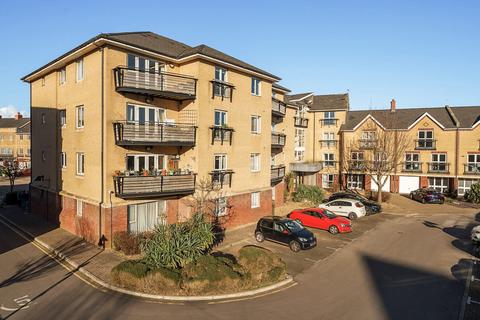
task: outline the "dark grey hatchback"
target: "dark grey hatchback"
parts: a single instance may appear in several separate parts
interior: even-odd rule
[[[255,239],[259,242],[263,242],[264,240],[268,240],[288,245],[293,252],[297,252],[303,249],[307,249],[316,246],[316,238],[312,232],[296,221],[287,218],[272,216],[267,216],[259,219],[255,232]]]

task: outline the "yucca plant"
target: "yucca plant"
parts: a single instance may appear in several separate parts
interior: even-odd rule
[[[469,191],[465,194],[465,199],[471,202],[476,203],[480,203],[480,183],[474,183],[476,184],[472,184]]]

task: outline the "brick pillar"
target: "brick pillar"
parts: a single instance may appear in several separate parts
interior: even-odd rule
[[[316,173],[316,184],[318,187],[322,187],[322,174],[320,173]]]
[[[365,191],[371,191],[371,177],[368,175],[364,175],[364,187]]]
[[[339,175],[335,174],[334,176],[333,187],[334,190],[338,190],[339,188]]]
[[[393,175],[391,176],[390,177],[390,192],[394,193],[398,193],[399,191],[399,176]]]
[[[420,179],[420,186],[421,188],[425,188],[428,187],[428,178],[425,176],[421,176]]]

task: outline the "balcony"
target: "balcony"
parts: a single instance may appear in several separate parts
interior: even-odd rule
[[[322,147],[326,147],[328,148],[332,146],[332,147],[336,147],[338,142],[338,140],[319,140],[320,143]]]
[[[320,171],[322,168],[322,162],[297,162],[295,163],[290,163],[290,171],[301,172],[310,173],[314,173]]]
[[[147,122],[141,123],[137,121],[125,121],[115,121],[113,124],[114,128],[115,142],[117,146],[153,146],[157,145],[162,146],[194,146],[196,139],[196,126],[186,124],[182,124],[155,122]]]
[[[283,148],[285,145],[286,138],[285,134],[281,133],[272,132],[271,137],[271,146],[277,148]]]
[[[284,117],[286,114],[286,105],[283,101],[273,98],[272,99],[272,115],[280,117]]]
[[[415,149],[418,150],[435,150],[436,148],[436,140],[432,139],[417,139],[419,140],[415,140]]]
[[[231,146],[232,142],[232,140],[233,132],[236,131],[232,128],[224,126],[211,126],[210,129],[212,132],[212,137],[211,144],[213,145],[216,141],[220,141],[221,145],[223,145],[225,141],[226,142],[228,142]]]
[[[235,171],[228,169],[224,169],[226,170],[214,170],[210,172],[211,178],[212,176],[212,181],[215,185],[219,185],[222,189],[224,185],[229,185],[227,186],[231,187],[232,180],[232,176],[234,172]]]
[[[283,180],[283,179],[285,175],[285,166],[283,165],[280,165],[276,166],[272,166],[271,169],[271,184],[275,184]]]
[[[468,163],[464,164],[464,174],[467,175],[480,175],[480,163]]]
[[[428,163],[428,173],[449,173],[449,163],[443,162],[433,162]]]
[[[196,174],[190,173],[185,173],[183,174],[164,175],[154,176],[143,176],[139,175],[123,176],[114,176],[114,180],[115,196],[124,199],[161,198],[159,197],[183,196],[195,193]]]
[[[114,71],[116,91],[122,93],[128,93],[141,94],[153,97],[164,98],[178,101],[191,100],[195,99],[196,95],[196,91],[197,79],[189,76],[179,74],[162,72],[154,72],[143,70],[132,69],[125,67],[116,67]]]
[[[335,119],[333,118],[331,119],[321,119],[319,120],[321,124],[321,126],[337,126],[338,122],[339,119]]]
[[[377,145],[377,140],[375,139],[359,139],[359,145],[360,149],[372,149],[376,147]]]
[[[323,169],[336,169],[337,163],[337,161],[331,160],[325,160],[327,161],[323,160],[325,161],[321,161]]]
[[[307,128],[308,126],[308,119],[303,117],[299,117],[295,116],[294,119],[294,125],[298,127]]]
[[[363,160],[349,160],[348,163],[348,171],[364,171],[366,168],[366,162]]]
[[[233,91],[236,87],[234,85],[229,83],[217,80],[211,80],[212,86],[212,99],[214,99],[217,95],[217,97],[221,97],[221,100],[228,99],[232,102],[233,95]]]
[[[412,161],[402,162],[402,172],[409,173],[421,173],[422,171],[422,162]]]

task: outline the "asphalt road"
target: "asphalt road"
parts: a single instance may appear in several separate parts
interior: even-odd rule
[[[296,277],[297,285],[282,291],[251,299],[213,303],[202,302],[178,304],[169,304],[147,301],[96,289],[68,271],[50,258],[33,245],[0,223],[0,318],[5,319],[226,319],[385,319],[457,319],[464,291],[464,279],[467,272],[467,260],[471,258],[464,230],[473,218],[451,215],[413,216],[385,222],[378,227]]]

